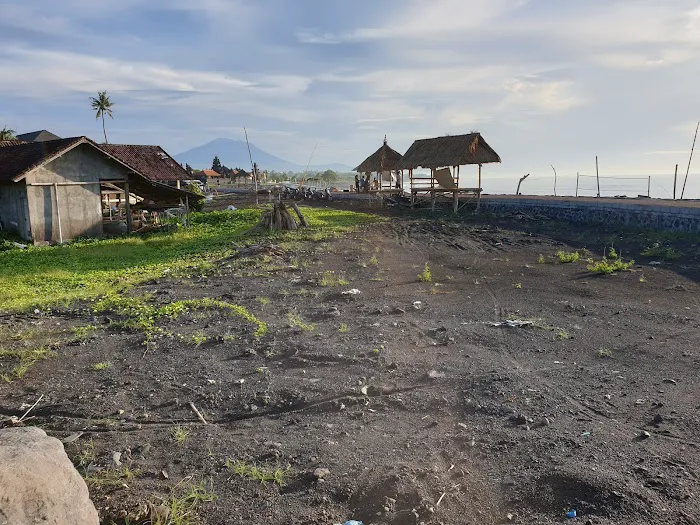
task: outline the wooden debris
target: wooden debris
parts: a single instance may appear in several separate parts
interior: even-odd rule
[[[202,423],[206,426],[208,424],[206,420],[193,403],[194,402],[190,402],[188,403],[191,409]]]
[[[308,227],[308,224],[299,208],[295,202],[292,202],[292,207],[297,215],[300,221],[300,225],[303,227]]]
[[[275,203],[272,209],[265,212],[261,218],[259,225],[270,230],[277,230],[292,231],[298,228],[297,222],[291,214],[284,203]]]

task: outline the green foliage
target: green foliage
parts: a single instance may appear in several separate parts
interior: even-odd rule
[[[608,261],[605,257],[601,261],[593,263],[587,266],[588,271],[597,274],[610,274],[621,271],[629,271],[634,265],[636,261],[632,260],[625,263],[621,258],[613,261]]]
[[[84,326],[76,326],[71,329],[72,334],[76,337],[77,340],[86,340],[89,336],[93,334],[96,329],[95,325],[86,325]]]
[[[342,210],[304,207],[304,214],[311,227],[307,229],[283,233],[254,230],[262,210],[250,209],[191,214],[190,227],[139,236],[135,235],[113,239],[83,240],[65,245],[42,247],[31,246],[26,250],[0,251],[0,311],[19,311],[57,305],[66,305],[79,300],[90,300],[115,292],[122,292],[141,283],[169,275],[187,275],[194,273],[210,272],[216,269],[211,261],[230,255],[233,242],[257,242],[266,238],[297,241],[326,239],[350,231],[359,225],[380,220],[377,216]]]
[[[341,333],[345,333],[349,332],[349,327],[347,324],[343,323],[341,323],[339,327],[339,332]]]
[[[350,283],[341,275],[336,274],[334,271],[324,271],[320,276],[318,284],[322,287],[344,286]]]
[[[163,305],[157,305],[146,302],[148,298],[111,295],[98,301],[93,308],[95,313],[111,312],[123,316],[125,320],[117,323],[125,328],[143,332],[146,337],[146,342],[150,341],[155,335],[162,334],[163,330],[155,324],[160,318],[168,318],[173,319],[183,314],[198,310],[215,309],[227,312],[231,315],[241,318],[255,326],[254,337],[259,338],[267,333],[267,324],[259,320],[244,307],[219,300],[208,298],[185,300],[177,301]],[[194,337],[193,342],[197,343]]]
[[[211,489],[206,486],[204,482],[195,483],[184,480],[174,487],[164,505],[168,510],[167,517],[165,521],[157,519],[150,525],[199,525],[200,522],[197,516],[196,512],[201,503],[214,501],[216,496]]]
[[[8,129],[5,125],[0,131],[0,141],[11,140],[15,140],[16,138],[15,134],[15,130],[11,129]]]
[[[203,208],[204,204],[204,192],[200,184],[193,183],[189,183],[184,185],[182,189],[189,192],[197,195],[199,197],[194,197],[189,200],[189,207],[191,211],[196,212],[201,212]]]
[[[617,260],[619,256],[618,255],[617,251],[615,250],[614,246],[611,246],[608,252],[607,258],[613,260]]]
[[[92,365],[92,369],[97,371],[101,371],[111,367],[112,366],[110,362],[100,362]]]
[[[258,302],[263,306],[264,306],[270,303],[271,301],[268,297],[260,296],[256,298],[257,302]]]
[[[289,312],[287,318],[288,321],[291,327],[300,329],[303,331],[314,331],[316,327],[312,324],[308,324],[304,322],[300,315],[296,312]]]
[[[174,442],[179,446],[183,446],[187,440],[189,436],[189,430],[177,424],[171,431],[170,435]]]
[[[94,472],[84,477],[87,486],[91,488],[99,488],[120,487],[139,476],[142,472],[138,469],[132,469],[125,465],[117,469],[106,469]]]
[[[572,263],[578,261],[580,258],[580,253],[577,251],[572,252],[558,251],[556,255],[561,263]]]
[[[538,264],[544,264],[545,262],[545,256],[544,258],[543,254],[539,254],[538,258],[537,260]]]
[[[522,289],[522,283],[515,283],[514,286],[514,288],[518,289]]]
[[[0,378],[6,382],[11,382],[15,379],[19,379],[23,378],[33,365],[39,361],[53,357],[57,354],[48,347],[43,346],[38,348],[24,349],[4,349],[0,347]],[[10,372],[5,372],[5,366],[11,367]]]
[[[240,477],[258,481],[262,484],[267,482],[271,482],[281,487],[287,484],[286,480],[288,476],[289,469],[260,467],[238,460],[234,462],[227,458],[224,466]]]
[[[613,356],[612,350],[611,350],[607,348],[600,348],[596,353],[597,356],[601,358],[612,358]]]
[[[418,275],[418,279],[422,282],[432,282],[432,275],[431,270],[428,263],[426,261],[423,271]]]
[[[664,260],[677,260],[683,255],[672,247],[664,247],[658,242],[646,248],[641,253],[641,255],[649,257],[655,257],[660,258]]]

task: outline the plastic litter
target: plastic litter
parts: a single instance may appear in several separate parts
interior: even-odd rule
[[[228,207],[227,205],[227,210],[230,211],[234,211],[238,209],[233,205],[229,205]]]
[[[574,509],[572,509],[566,512],[566,516],[568,519],[572,519],[577,517],[577,511]]]
[[[353,520],[349,520],[345,522],[344,525],[363,525],[363,522],[361,521]]]
[[[362,292],[358,289],[352,289],[342,292],[342,295],[356,295],[361,293]]]

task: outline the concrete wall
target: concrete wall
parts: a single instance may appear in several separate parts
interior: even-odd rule
[[[679,201],[656,199],[638,199],[582,198],[519,196],[505,196],[488,195],[481,198],[482,211],[494,213],[504,213],[521,212],[533,215],[541,215],[554,219],[587,224],[614,224],[638,228],[696,233],[700,233],[700,201]]]
[[[26,188],[24,182],[19,183],[8,183],[0,184],[0,228],[10,230],[20,235],[24,239],[31,240],[29,213],[27,202]]]
[[[83,144],[77,147],[28,175],[26,179],[32,238],[35,242],[47,241],[58,242],[61,237],[65,241],[80,236],[100,236],[103,232],[100,187],[99,180],[122,180],[127,178],[127,172],[122,166],[96,151],[91,146]],[[41,183],[93,182],[86,185],[43,186],[32,186],[31,183]],[[59,211],[60,213],[60,233],[59,228]]]

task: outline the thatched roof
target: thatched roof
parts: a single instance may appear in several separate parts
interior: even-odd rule
[[[385,136],[383,145],[374,153],[353,170],[362,173],[380,173],[394,169],[396,165],[401,159],[402,155],[390,147],[388,146],[386,137]]]
[[[416,140],[395,167],[395,169],[434,168],[475,164],[481,164],[501,162],[499,155],[489,146],[479,133],[471,133],[466,135],[446,136],[427,139]]]

